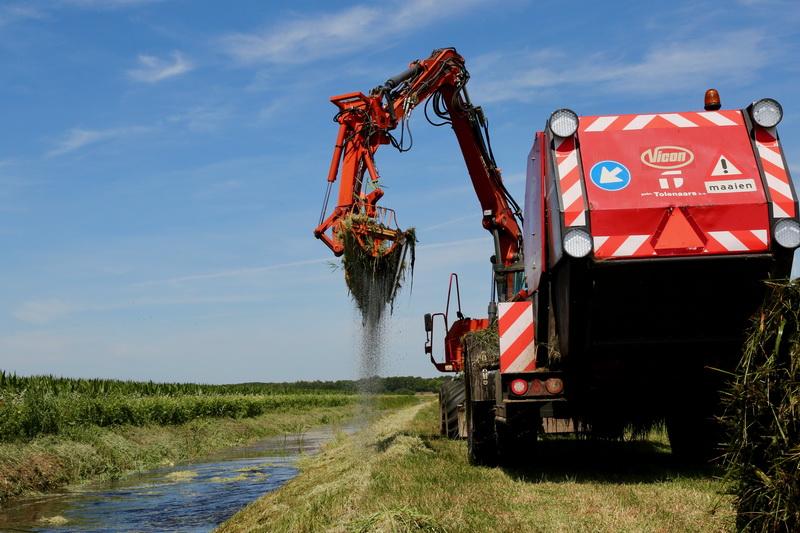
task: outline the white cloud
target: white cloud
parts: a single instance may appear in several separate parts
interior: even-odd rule
[[[259,110],[258,115],[259,119],[265,121],[271,120],[283,111],[291,108],[287,104],[287,99],[281,99],[270,102]]]
[[[61,0],[61,4],[80,8],[97,9],[113,9],[138,6],[157,3],[164,0]]]
[[[136,81],[147,83],[156,83],[171,78],[182,75],[190,71],[194,68],[193,64],[179,51],[173,51],[171,55],[171,59],[164,59],[149,55],[140,54],[137,59],[139,65],[137,68],[128,70],[127,73],[130,78]]]
[[[216,130],[220,125],[229,119],[233,113],[229,106],[221,105],[204,105],[192,108],[182,112],[171,115],[166,118],[168,122],[182,125],[191,132],[208,132]]]
[[[269,63],[284,64],[303,63],[352,51],[366,44],[386,40],[408,31],[418,30],[441,21],[445,16],[453,18],[453,13],[463,14],[468,8],[487,3],[480,0],[410,0],[401,4],[383,5],[358,5],[333,13],[323,13],[297,18],[289,22],[254,33],[234,33],[223,38],[223,44],[228,53],[242,63]]]
[[[420,232],[430,231],[432,230],[450,226],[479,218],[473,214],[453,218],[420,228]]]
[[[34,300],[23,303],[11,313],[18,320],[34,324],[45,324],[68,314],[73,310],[72,306],[58,299],[49,299],[45,300]]]
[[[13,5],[7,5],[0,7],[0,27],[2,27],[22,20],[39,19],[44,18],[45,15],[35,7],[21,4],[15,4]]]
[[[621,93],[645,93],[660,94],[691,89],[711,83],[744,83],[756,76],[758,68],[768,65],[770,57],[766,36],[761,31],[747,30],[725,33],[699,39],[657,43],[648,50],[640,60],[627,61],[600,54],[578,57],[550,50],[522,53],[495,53],[482,56],[473,62],[474,83],[471,89],[480,102],[515,101],[529,101],[545,90],[562,89],[574,85],[586,85],[597,91]]]
[[[241,278],[261,275],[275,270],[288,269],[295,269],[299,267],[329,263],[337,261],[332,257],[317,258],[301,260],[262,266],[244,267],[211,272],[192,274],[159,280],[145,281],[134,285],[138,287],[157,285],[164,285],[213,280],[225,278]],[[418,245],[419,248],[425,251],[456,247],[478,243],[490,242],[488,237],[466,239]]]
[[[746,7],[753,7],[760,8],[769,6],[774,7],[783,5],[787,6],[795,0],[737,0],[737,3]]]
[[[178,124],[193,132],[207,132],[212,131],[231,116],[230,108],[210,106],[192,108],[185,112],[175,114],[148,125],[130,126],[115,128],[97,129],[73,128],[69,130],[56,142],[54,147],[46,153],[47,157],[60,156],[100,142],[110,141],[161,129],[171,124]]]
[[[89,145],[104,141],[112,140],[132,134],[144,132],[149,128],[141,127],[126,127],[124,128],[115,128],[94,130],[79,128],[71,128],[63,137],[47,154],[48,157],[63,155],[74,151]]]
[[[236,278],[257,275],[276,270],[325,263],[331,260],[327,257],[325,258],[309,259],[263,266],[238,268],[212,272],[193,274],[161,280],[149,281],[138,283],[137,286],[142,286],[166,284],[171,284],[225,278]]]

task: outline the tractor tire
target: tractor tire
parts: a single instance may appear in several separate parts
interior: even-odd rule
[[[468,440],[468,455],[470,464],[481,466],[497,466],[497,447],[494,414],[494,401],[481,401],[477,402],[467,401]]]
[[[688,389],[697,391],[696,395],[675,402],[670,408],[665,421],[673,457],[679,462],[695,465],[707,465],[722,454],[721,443],[724,439],[724,430],[717,417],[721,414],[720,400],[721,396],[719,391],[723,388],[722,373],[705,368],[701,374],[696,369],[694,374],[689,376],[685,384]]]
[[[539,430],[542,423],[539,416],[519,411],[504,422],[498,421],[496,425],[498,454],[500,463],[506,466],[518,466],[526,463],[536,456],[536,451],[539,435]]]
[[[438,399],[440,418],[440,425],[439,432],[440,436],[447,436],[447,431],[446,409],[445,407],[447,399],[446,398],[446,391],[443,384],[439,390]]]
[[[680,416],[671,416],[667,418],[666,423],[667,432],[671,448],[673,458],[680,463],[694,465],[707,465],[721,454],[720,443],[723,433],[720,424],[712,418],[699,416],[694,412]]]
[[[439,394],[440,416],[440,434],[450,439],[459,439],[458,414],[458,406],[464,403],[465,399],[465,387],[463,379],[455,379],[443,382]]]

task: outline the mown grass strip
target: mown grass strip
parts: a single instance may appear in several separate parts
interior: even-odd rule
[[[224,533],[247,531],[293,532],[451,531],[456,532],[507,531],[728,531],[734,522],[730,499],[719,495],[721,485],[710,472],[681,469],[672,465],[668,447],[661,442],[595,442],[575,440],[544,442],[540,467],[513,469],[473,467],[466,462],[465,442],[447,440],[438,436],[438,408],[432,402],[416,415],[412,409],[386,419],[360,435],[340,439],[319,455],[302,462],[302,474],[281,489],[251,504],[219,529]]]

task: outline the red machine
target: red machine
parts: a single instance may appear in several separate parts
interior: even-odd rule
[[[716,90],[707,92],[705,111],[580,117],[568,108],[553,112],[529,153],[524,213],[505,188],[492,154],[483,112],[471,104],[465,87],[469,76],[455,49],[441,49],[367,94],[353,93],[332,98],[340,127],[328,180],[328,194],[316,234],[337,256],[343,249],[337,237],[343,217],[354,212],[367,215],[382,224],[351,228],[389,246],[398,234],[391,211],[376,205],[383,195],[373,157],[380,144],[391,144],[402,151],[407,148],[391,134],[415,106],[429,101],[437,118],[454,129],[483,212],[482,225],[494,235],[493,266],[496,293],[485,319],[464,318],[458,301],[457,319],[450,324],[448,313],[425,316],[426,350],[439,371],[464,373],[461,378],[445,383],[441,395],[443,432],[457,437],[456,419],[463,412],[471,460],[484,464],[528,457],[544,428],[568,428],[610,438],[664,419],[674,453],[687,457],[707,456],[715,443],[714,410],[724,374],[712,369],[730,369],[735,366],[747,321],[762,300],[762,280],[789,276],[794,249],[800,245],[797,199],[775,128],[783,114],[777,101],[763,98],[740,110],[721,110]],[[464,349],[463,335],[497,324],[500,356],[493,363]],[[446,325],[444,362],[437,362],[433,355],[434,319],[439,315]],[[338,204],[326,218],[328,196],[336,179],[340,179]]]

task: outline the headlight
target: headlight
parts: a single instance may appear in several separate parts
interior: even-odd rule
[[[566,253],[572,257],[577,258],[581,258],[587,256],[592,250],[592,241],[590,236],[585,230],[570,230],[565,236],[563,240],[563,246]]]
[[[751,114],[754,121],[760,126],[767,128],[771,128],[775,126],[781,121],[783,113],[781,105],[775,100],[770,98],[766,98],[757,101],[752,105]]]
[[[553,134],[560,137],[568,137],[572,135],[577,131],[578,125],[578,117],[576,113],[568,109],[559,109],[552,113],[549,120],[549,127]]]
[[[792,219],[781,219],[775,224],[774,231],[775,240],[784,248],[793,249],[800,246],[800,223]]]

